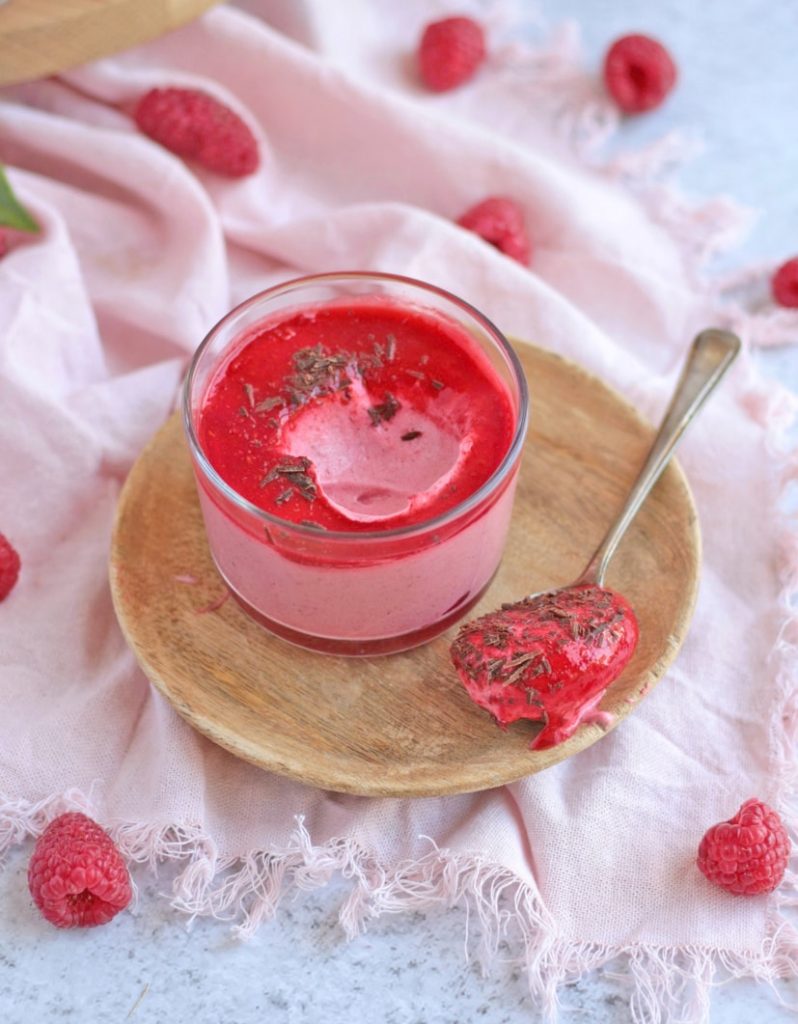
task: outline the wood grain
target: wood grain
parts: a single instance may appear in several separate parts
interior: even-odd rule
[[[191,20],[220,0],[11,0],[0,8],[0,86],[34,80],[119,51],[157,37]]]
[[[176,414],[155,437],[131,471],[120,500],[112,545],[110,573],[113,598],[120,623],[145,672],[181,715],[210,739],[256,765],[323,788],[370,796],[425,796],[483,790],[535,773],[589,746],[605,734],[598,725],[583,725],[570,740],[551,750],[533,753],[527,748],[536,726],[520,722],[503,733],[465,694],[447,657],[454,629],[415,651],[373,659],[349,659],[305,652],[267,634],[230,599],[215,611],[201,611],[226,593],[207,550],[188,453]],[[532,345],[518,344],[532,394],[532,426],[526,446],[508,547],[500,571],[473,616],[532,591],[570,582],[581,569],[623,501],[650,442],[653,430],[609,388],[574,364]],[[641,639],[633,660],[606,695],[600,707],[621,722],[661,677],[685,637],[695,600],[700,556],[700,541],[694,505],[681,469],[673,462],[655,488],[611,563],[607,583],[629,597],[640,621]],[[199,580],[194,586],[177,580],[186,574]]]

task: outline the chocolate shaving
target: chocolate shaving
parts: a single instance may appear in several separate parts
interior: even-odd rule
[[[292,360],[295,372],[286,378],[286,387],[289,401],[294,408],[302,405],[313,398],[339,390],[342,371],[352,359],[350,353],[342,352],[332,355],[319,342],[315,346],[298,350],[293,355]]]
[[[254,411],[258,413],[270,411],[276,407],[285,405],[285,399],[279,396],[272,396],[263,400],[254,406]]]
[[[486,631],[483,635],[483,643],[489,646],[502,648],[507,646],[511,639],[511,631],[505,627],[497,626],[490,631]]]
[[[306,474],[302,474],[291,478],[291,482],[299,488],[300,495],[309,502],[315,500],[317,489],[315,484],[311,478]]]
[[[422,436],[422,432],[418,430],[411,430],[400,436],[402,441],[410,441],[414,440],[419,437]]]
[[[294,487],[289,487],[283,491],[276,497],[275,502],[276,504],[280,505],[288,501],[292,497],[294,493]]]
[[[383,402],[368,409],[368,413],[374,426],[378,425],[381,421],[388,421],[393,418],[402,405],[399,402],[391,392],[385,392]]]
[[[355,353],[341,349],[333,355],[320,343],[295,351],[292,357],[293,372],[285,376],[283,390],[285,398],[270,398],[259,404],[257,411],[268,411],[279,403],[295,409],[314,399],[341,391],[345,402],[351,398],[350,388],[354,376],[363,378],[370,372],[383,366],[383,358],[393,359],[395,352],[395,341],[392,347],[390,334],[387,354],[385,347],[376,341],[373,332],[366,336],[373,343],[371,351]]]
[[[534,610],[536,623],[535,636],[522,634],[522,638],[532,643],[543,638],[563,646],[571,641],[583,641],[602,647],[606,642],[608,636],[618,640],[622,635],[625,616],[622,610],[614,609],[611,594],[596,587],[587,587],[583,589],[568,589],[564,592],[554,591],[531,596],[516,602],[503,605],[503,610]],[[541,632],[539,626],[544,625],[550,622],[555,629]]]
[[[290,483],[298,487],[303,497],[308,497],[307,491],[311,493],[310,501],[315,496],[316,486],[306,471],[311,466],[311,462],[307,457],[301,456],[291,461],[285,460],[276,464],[269,471],[259,482],[259,487],[263,487],[275,480],[282,477]],[[281,498],[275,500],[279,502]]]
[[[495,679],[500,674],[504,667],[505,663],[504,659],[500,658],[489,659],[487,663],[488,675],[491,680]]]
[[[435,379],[431,379],[430,382],[432,386],[435,390],[441,390],[446,386],[440,381]]]
[[[506,686],[512,683],[525,674],[531,663],[539,656],[538,652],[532,652],[519,655],[508,661],[505,667],[512,669],[510,675],[505,677],[501,680],[502,684]]]

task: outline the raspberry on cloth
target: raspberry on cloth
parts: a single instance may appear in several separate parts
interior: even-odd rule
[[[447,91],[465,83],[472,78],[485,58],[485,37],[483,27],[473,19],[465,17],[450,17],[428,24],[424,29],[418,47],[418,62],[421,79],[430,90],[438,92]]]
[[[529,265],[532,249],[524,220],[523,212],[515,201],[505,197],[488,197],[469,209],[457,219],[457,224],[479,235],[499,250],[523,265]]]
[[[19,576],[21,565],[21,560],[19,554],[5,536],[0,533],[0,601],[4,600],[9,595],[16,585]]]
[[[597,70],[582,65],[562,34],[503,65],[498,48],[464,89],[433,95],[417,86],[413,64],[428,5],[355,0],[344,26],[322,1],[247,0],[246,11],[224,4],[191,24],[139,48],[5,93],[0,110],[0,155],[14,189],[43,229],[0,259],[0,435],[4,501],[0,528],[22,555],[23,570],[0,610],[0,856],[16,845],[33,853],[34,839],[63,811],[82,810],[105,828],[136,879],[161,859],[174,862],[172,906],[190,916],[222,917],[243,937],[256,932],[291,888],[322,885],[339,871],[352,889],[341,910],[342,927],[353,937],[380,914],[464,906],[479,924],[485,961],[512,959],[528,982],[531,1005],[554,1011],[558,989],[610,961],[628,978],[633,1020],[703,1022],[712,979],[726,974],[770,980],[798,975],[798,940],[783,911],[797,896],[792,872],[773,892],[743,899],[712,886],[695,861],[701,835],[752,796],[777,811],[795,841],[796,617],[787,600],[798,576],[797,546],[781,501],[798,464],[782,443],[795,398],[760,376],[753,356],[739,361],[679,452],[703,529],[703,567],[690,634],[665,678],[620,726],[577,756],[499,790],[422,800],[369,800],[312,789],[237,760],[193,731],[149,684],[114,620],[107,579],[109,540],[122,481],[144,446],[174,407],[189,354],[228,308],[261,289],[304,273],[357,268],[415,276],[464,296],[512,337],[536,342],[604,379],[651,421],[659,419],[692,334],[719,320],[750,341],[761,336],[774,309],[724,306],[701,256],[721,248],[741,219],[729,202],[685,202],[654,174],[674,153],[667,147],[604,157],[597,145],[620,119]],[[139,132],[132,112],[143,95],[166,88],[195,90],[238,112],[258,141],[258,166],[239,178],[229,178]],[[463,230],[457,218],[485,197],[506,197],[518,206],[536,251],[531,268]],[[211,631],[219,581],[200,579],[187,563],[174,586],[190,587]],[[575,564],[598,538],[574,536]],[[26,902],[26,931],[48,927]],[[557,515],[556,495],[549,495],[540,515]],[[342,700],[332,687],[319,699]]]
[[[137,103],[134,114],[136,123],[143,132],[181,157],[195,160],[212,171],[231,177],[241,177],[253,173],[259,165],[257,142],[251,130],[239,116],[215,98],[200,91],[174,88],[150,89]]]
[[[790,855],[790,838],[777,813],[760,801],[752,798],[746,801],[732,819],[713,826],[704,836],[699,847],[698,866],[709,880],[732,893],[755,895],[772,892],[781,884]]]

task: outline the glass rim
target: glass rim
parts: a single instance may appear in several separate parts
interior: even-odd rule
[[[447,525],[480,504],[484,497],[497,489],[510,472],[523,446],[529,421],[529,391],[524,371],[518,356],[505,336],[492,321],[471,304],[445,289],[413,277],[380,272],[358,271],[342,271],[309,275],[293,278],[258,292],[234,307],[213,325],[193,353],[182,387],[182,421],[192,455],[208,482],[230,502],[265,525],[289,530],[303,537],[339,543],[370,542],[410,537]],[[404,284],[441,297],[469,315],[491,336],[509,363],[518,389],[519,413],[512,441],[500,464],[483,484],[455,506],[427,520],[390,529],[356,531],[324,530],[279,518],[256,505],[241,495],[220,476],[203,451],[192,422],[191,391],[199,363],[205,351],[225,326],[265,300],[307,286],[349,281],[369,281]]]

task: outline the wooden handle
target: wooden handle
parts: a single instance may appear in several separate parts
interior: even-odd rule
[[[0,85],[8,85],[37,79],[119,51],[157,37],[191,20],[215,4],[219,0],[8,0],[0,9]]]

